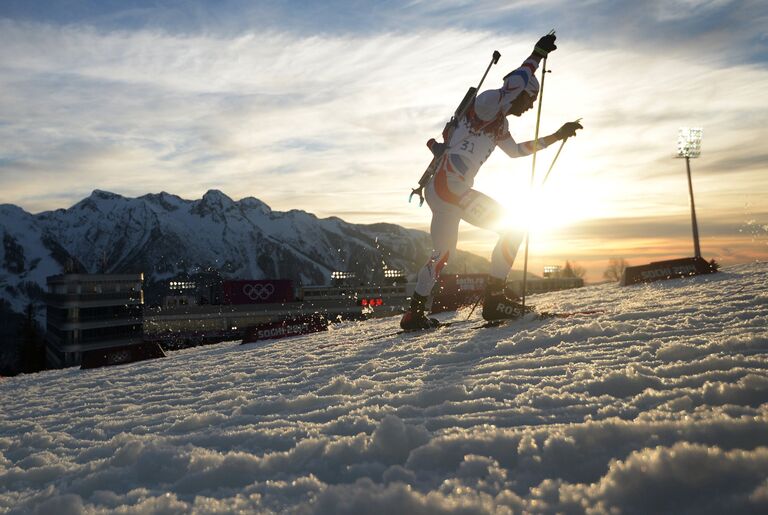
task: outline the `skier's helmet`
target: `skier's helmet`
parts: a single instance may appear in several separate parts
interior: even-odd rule
[[[532,75],[529,81],[524,90],[526,92],[535,98],[537,97],[540,89],[540,85],[535,75]]]
[[[517,100],[518,103],[524,99],[520,98],[522,91],[513,97],[511,94],[514,89],[509,90],[505,89],[508,85],[506,80],[514,74],[514,72],[504,77],[505,83],[504,93],[502,93],[502,104],[504,112],[508,113],[511,106]],[[523,91],[527,94],[526,100],[531,98],[535,101],[538,96],[540,85],[535,75],[531,75]]]

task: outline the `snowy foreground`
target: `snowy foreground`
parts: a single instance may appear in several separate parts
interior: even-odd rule
[[[88,371],[72,369],[0,380],[0,510],[15,513],[334,513],[364,514],[557,512],[576,513],[768,513],[768,263],[753,263],[710,276],[627,288],[605,285],[532,297],[538,308],[555,311],[602,310],[601,314],[544,321],[522,321],[504,328],[473,330],[474,324],[457,325],[429,334],[369,338],[396,330],[396,318],[339,325],[327,333],[246,346],[229,343],[177,352],[156,361]]]

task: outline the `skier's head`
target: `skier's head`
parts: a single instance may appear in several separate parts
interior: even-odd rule
[[[518,117],[527,111],[533,108],[537,97],[536,95],[532,95],[524,91],[519,94],[509,105],[505,113],[505,116],[513,115]]]
[[[511,101],[506,110],[506,116],[512,115],[516,116],[520,116],[525,112],[532,108],[537,98],[540,87],[539,82],[533,74],[529,80],[523,92],[520,93],[516,98]]]
[[[538,80],[535,75],[532,75],[529,80],[524,91],[535,98],[537,97],[540,89],[540,85]]]

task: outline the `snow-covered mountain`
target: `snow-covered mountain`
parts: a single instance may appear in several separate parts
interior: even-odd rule
[[[705,514],[768,513],[768,262],[730,267],[714,275],[623,288],[610,284],[533,296],[530,303],[549,311],[600,311],[594,315],[548,320],[526,319],[501,328],[476,330],[478,319],[431,332],[395,336],[397,318],[344,323],[325,333],[242,346],[235,342],[174,352],[164,359],[94,370],[64,369],[0,380],[0,512],[52,514],[162,513],[425,514],[544,513]]]
[[[71,208],[32,215],[13,205],[0,205],[0,297],[8,301],[16,312],[21,312],[30,299],[39,298],[47,276],[61,272],[69,257],[86,271],[116,273],[143,272],[150,284],[176,275],[213,269],[230,278],[290,278],[302,284],[327,284],[332,270],[353,270],[362,280],[371,279],[374,270],[380,271],[383,266],[414,272],[427,258],[430,242],[426,233],[390,224],[354,225],[335,217],[322,219],[303,211],[278,212],[252,196],[236,202],[217,190],[208,191],[202,199],[191,201],[166,193],[150,194],[137,198],[129,198],[98,190]],[[487,271],[485,259],[460,252],[451,265],[461,270]]]

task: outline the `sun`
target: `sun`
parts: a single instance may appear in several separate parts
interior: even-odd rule
[[[527,174],[515,174],[500,172],[492,172],[482,182],[478,181],[477,188],[488,193],[505,207],[506,215],[502,223],[503,227],[536,234],[537,238],[550,236],[580,222],[602,216],[605,203],[601,201],[603,193],[592,181],[585,179],[590,173],[586,170],[579,170],[562,157],[557,164],[558,168],[552,172],[546,183],[541,184],[547,167],[541,166],[533,187],[530,186],[530,167]]]

